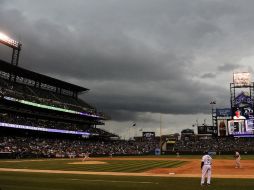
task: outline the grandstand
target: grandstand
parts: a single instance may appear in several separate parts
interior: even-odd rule
[[[1,67],[0,71],[1,103],[1,111],[11,111],[23,113],[26,113],[26,116],[37,115],[42,115],[64,121],[70,121],[81,124],[81,130],[94,126],[103,124],[102,120],[105,118],[96,112],[96,109],[77,97],[82,92],[88,91],[88,89],[75,85],[56,79],[18,67],[12,65],[4,61],[0,60]]]
[[[20,138],[24,138],[24,136],[43,137],[65,138],[84,139],[95,139],[106,140],[118,136],[96,127],[100,125],[104,125],[105,116],[101,113],[97,113],[97,109],[78,97],[80,94],[88,91],[89,89],[66,82],[44,75],[28,70],[1,60],[0,61],[0,128],[1,136],[8,136],[15,139],[17,134]]]
[[[96,108],[78,97],[79,95],[89,91],[89,89],[54,78],[20,67],[18,63],[22,44],[0,33],[0,42],[8,47],[12,48],[12,58],[10,63],[0,60],[0,158],[15,158],[50,157],[81,157],[85,154],[98,155],[118,155],[149,154],[157,147],[158,143],[154,142],[140,142],[120,140],[119,136],[97,127],[97,126],[104,125],[104,121],[108,118],[102,113],[98,112]]]

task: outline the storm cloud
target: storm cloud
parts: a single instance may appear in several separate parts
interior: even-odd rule
[[[0,30],[23,43],[21,55],[20,66],[48,75],[89,88],[90,92],[81,97],[112,117],[113,128],[124,126],[133,121],[139,122],[156,130],[154,123],[159,122],[158,114],[170,117],[173,131],[192,126],[193,121],[200,117],[210,119],[210,107],[209,102],[214,99],[218,102],[218,106],[229,107],[229,84],[232,79],[232,73],[236,71],[253,71],[252,61],[254,60],[252,55],[254,38],[254,16],[253,12],[254,2],[250,0],[243,1],[209,0],[131,0],[127,1],[123,0],[77,0],[72,2],[63,0],[46,1],[33,1],[29,0],[17,1],[0,0]],[[8,49],[1,47],[1,59],[8,59],[9,54]],[[184,122],[180,118],[187,118]],[[172,116],[178,117],[178,119],[171,118]]]

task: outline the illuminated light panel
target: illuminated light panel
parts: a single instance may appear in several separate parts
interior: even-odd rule
[[[36,107],[38,107],[48,109],[59,111],[75,114],[83,115],[91,117],[100,118],[99,116],[92,114],[85,113],[83,112],[79,112],[72,110],[70,110],[62,108],[51,106],[40,104],[24,100],[21,100],[14,98],[6,96],[4,96],[4,99],[17,102],[24,104],[29,105]]]
[[[7,123],[0,122],[0,126],[3,127],[11,128],[22,129],[38,131],[50,132],[57,133],[70,134],[86,136],[90,136],[92,134],[87,132],[73,131],[57,129],[48,128],[36,127],[32,126],[22,125]]]
[[[2,33],[0,33],[0,39],[4,41],[6,41],[10,38],[8,36]]]
[[[234,135],[234,137],[254,137],[254,135],[252,134],[243,134],[239,135]]]
[[[240,73],[233,73],[233,82],[236,87],[240,87],[249,86],[251,85],[251,74],[247,72],[242,72]]]
[[[6,35],[2,33],[0,33],[0,41],[2,41],[10,45],[11,46],[15,47],[16,48],[21,48],[19,46],[19,42],[16,41],[10,38]]]

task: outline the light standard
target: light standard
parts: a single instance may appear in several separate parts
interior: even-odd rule
[[[129,125],[129,140],[131,140],[131,128],[135,127],[136,125],[136,123],[134,121],[133,123],[130,127]]]
[[[7,46],[12,48],[13,50],[12,55],[11,64],[16,66],[18,65],[19,57],[21,49],[22,44],[21,43],[16,41],[12,39],[6,35],[2,33],[0,33],[0,43],[1,43]]]
[[[212,125],[214,128],[214,106],[216,103],[216,101],[211,101],[210,104],[212,107]]]

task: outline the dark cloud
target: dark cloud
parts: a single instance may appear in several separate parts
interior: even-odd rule
[[[204,1],[174,0],[170,1],[158,0],[123,1],[107,0],[103,1],[87,0],[71,2],[67,1],[51,1],[47,0],[39,2],[27,1],[0,1],[0,29],[14,38],[21,41],[23,45],[21,55],[20,66],[89,88],[90,92],[82,96],[85,100],[106,112],[116,121],[140,120],[139,114],[152,113],[164,113],[177,115],[210,114],[209,101],[214,98],[224,106],[227,106],[229,96],[228,85],[231,81],[233,71],[242,67],[249,71],[253,71],[253,66],[246,63],[240,64],[241,59],[252,56],[252,45],[254,41],[253,24],[253,1],[245,1],[245,3],[237,1],[220,1],[208,0]],[[1,57],[8,59],[10,50],[0,47]]]
[[[238,64],[228,63],[224,63],[223,65],[219,65],[218,67],[218,71],[222,72],[226,72],[233,71],[236,69],[241,67],[242,66]]]
[[[215,78],[216,76],[216,74],[212,73],[203,73],[205,74],[201,75],[201,78]]]
[[[132,113],[142,112],[161,113],[165,113],[177,115],[182,114],[192,114],[203,113],[210,114],[210,104],[211,99],[215,97],[216,91],[223,95],[221,98],[227,99],[229,97],[229,93],[227,89],[220,88],[216,86],[201,86],[204,84],[198,84],[198,83],[190,85],[191,84],[187,83],[182,86],[175,89],[173,88],[169,91],[160,86],[160,84],[153,84],[158,87],[153,87],[151,91],[143,89],[140,85],[140,89],[134,89],[130,88],[126,89],[117,89],[121,92],[116,94],[111,91],[115,88],[109,85],[105,85],[105,89],[98,88],[102,91],[98,91],[88,94],[84,95],[84,99],[94,103],[98,108],[107,113],[111,113],[113,120],[123,120],[125,121],[130,119],[134,120],[136,116]],[[124,118],[121,114],[114,114],[118,110],[122,112],[122,110],[127,111]]]

